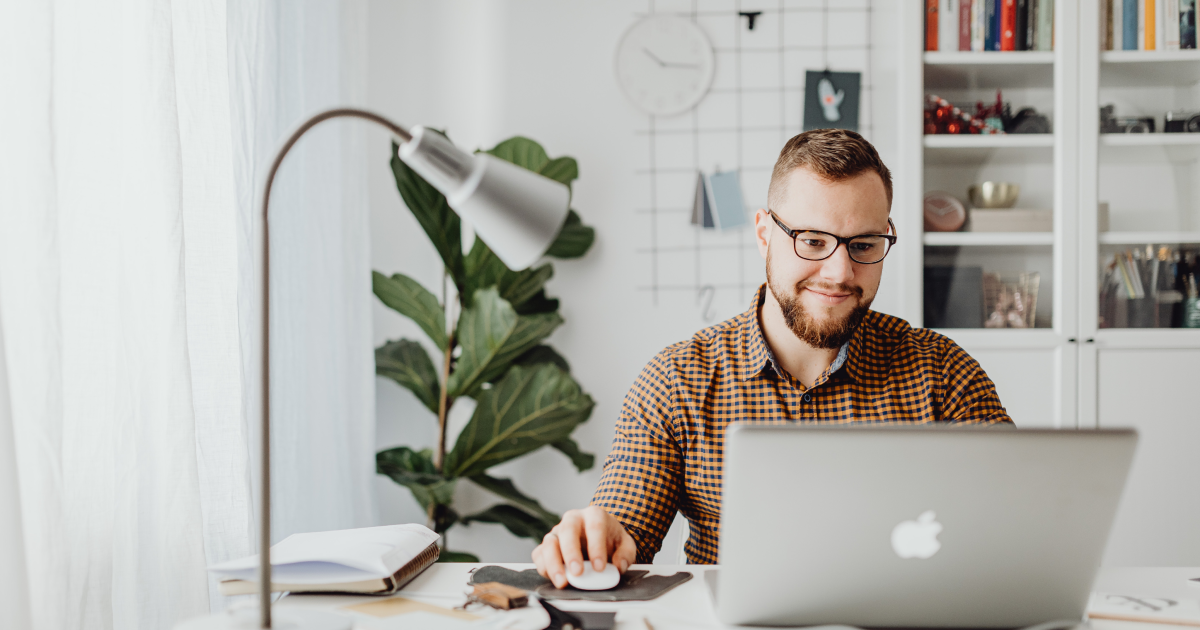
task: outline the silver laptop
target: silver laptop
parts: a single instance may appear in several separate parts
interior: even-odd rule
[[[1049,621],[1082,619],[1138,439],[1134,430],[1029,430],[1009,428],[842,428],[734,425],[726,435],[719,569],[712,583],[718,617],[727,624],[764,625],[844,624],[865,627],[1015,628]]]

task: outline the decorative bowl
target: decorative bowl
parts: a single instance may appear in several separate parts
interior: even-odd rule
[[[987,181],[979,184],[970,186],[968,190],[968,197],[973,207],[986,208],[1011,208],[1016,204],[1021,187],[1016,183]]]

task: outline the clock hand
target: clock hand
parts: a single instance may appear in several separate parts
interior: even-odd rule
[[[651,51],[647,48],[643,46],[643,51],[659,65],[662,67],[687,68],[698,68],[699,64],[689,64],[673,62],[668,62],[664,61],[658,57]]]

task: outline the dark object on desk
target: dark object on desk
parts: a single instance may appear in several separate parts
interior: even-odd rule
[[[928,266],[924,268],[924,325],[928,328],[978,328],[983,326],[983,310],[982,267]]]
[[[497,582],[488,582],[474,585],[473,591],[469,596],[468,602],[479,602],[500,610],[510,610],[525,607],[528,603],[528,596],[525,590]]]
[[[473,571],[470,581],[472,585],[487,582],[496,582],[534,591],[544,599],[606,601],[646,601],[654,599],[666,592],[692,578],[692,573],[680,572],[668,576],[660,575],[650,575],[646,570],[632,570],[626,571],[617,587],[603,591],[584,591],[569,587],[565,589],[556,589],[548,579],[541,577],[533,568],[519,572],[499,566],[486,566]]]
[[[543,600],[541,604],[550,616],[552,623],[544,630],[612,630],[616,627],[615,612],[599,612],[565,611],[551,605]]]

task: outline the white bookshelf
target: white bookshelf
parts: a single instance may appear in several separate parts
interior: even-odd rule
[[[1054,234],[1050,232],[925,232],[924,237],[924,245],[929,246],[986,246],[995,247],[1014,246],[1018,247],[1041,246],[1052,246],[1054,242]]]
[[[1160,245],[1183,244],[1200,244],[1200,232],[1192,231],[1164,231],[1160,232],[1103,232],[1098,235],[1098,243],[1106,245],[1140,245],[1151,244]]]

